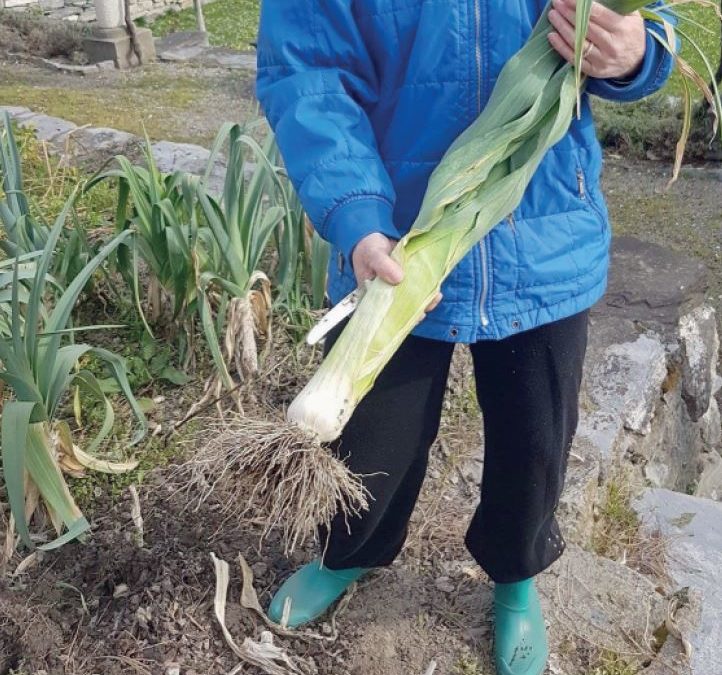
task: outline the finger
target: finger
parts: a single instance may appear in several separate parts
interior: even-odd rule
[[[548,39],[552,47],[569,63],[574,64],[575,57],[574,52],[574,48],[567,44],[556,31],[548,34]],[[594,67],[586,58],[582,62],[582,72],[589,75],[594,76]]]
[[[380,255],[376,260],[373,268],[377,276],[386,282],[392,285],[396,285],[403,280],[403,271],[399,264],[387,255]]]
[[[575,30],[574,25],[567,20],[558,10],[551,9],[548,16],[550,22],[558,34],[562,39],[573,51],[575,42]]]
[[[596,23],[601,27],[613,33],[620,24],[624,20],[624,16],[609,9],[600,3],[595,1],[592,5],[590,13],[590,22]],[[559,9],[560,5],[564,5],[575,13],[577,4],[576,0],[553,0],[553,6]]]
[[[425,313],[429,313],[435,309],[439,304],[443,298],[443,294],[439,292],[436,295],[429,305],[425,308]]]
[[[611,46],[612,38],[611,34],[604,28],[590,18],[587,31],[587,40],[597,46],[601,52],[607,52]],[[574,7],[569,4],[567,0],[554,0],[553,5],[554,9],[562,15],[572,26],[576,26],[576,13]]]
[[[625,17],[597,2],[593,2],[590,17],[590,22],[593,22],[609,32],[614,33],[624,21]]]
[[[357,285],[361,286],[367,281],[372,280],[374,276],[373,271],[369,267],[365,265],[360,265],[355,271],[355,276],[357,281]]]

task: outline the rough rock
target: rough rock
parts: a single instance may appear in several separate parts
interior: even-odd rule
[[[580,399],[580,421],[569,459],[566,485],[558,508],[566,539],[584,545],[589,544],[594,522],[595,507],[601,496],[599,486],[621,463],[635,471],[639,479],[649,485],[687,491],[691,489],[711,498],[722,496],[722,472],[718,460],[722,444],[722,424],[715,394],[721,386],[716,364],[719,342],[713,309],[704,304],[705,270],[700,264],[681,255],[629,237],[619,237],[613,244],[609,291],[591,312],[588,350]]]
[[[719,575],[722,568],[722,504],[711,500],[690,496],[664,489],[647,489],[635,503],[635,507],[645,528],[660,531],[667,538],[667,571],[676,586],[682,589],[688,588],[691,601],[701,603],[697,625],[684,636],[691,642],[692,651],[689,666],[692,675],[710,675],[722,672],[722,653],[719,648],[722,643],[722,587],[719,582]]]
[[[718,501],[722,501],[722,456],[714,451],[700,455],[699,474],[699,478],[694,492],[695,496],[706,498]]]
[[[539,590],[548,623],[551,647],[550,672],[568,674],[588,671],[570,661],[569,654],[594,647],[599,650],[628,654],[630,661],[644,662],[650,655],[653,632],[663,623],[668,602],[653,580],[620,563],[599,556],[574,546],[569,546],[564,556],[539,578]]]
[[[717,363],[719,344],[715,312],[712,307],[706,305],[695,308],[680,319],[679,326],[683,384],[682,394],[692,420],[696,421],[708,411],[713,387],[716,383]]]
[[[653,334],[639,336],[632,342],[615,343],[608,346],[597,362],[587,363],[588,373],[585,390],[590,409],[584,411],[580,420],[579,433],[594,442],[606,460],[610,458],[619,433],[625,429],[641,435],[649,432],[655,404],[667,373],[667,356],[661,340]]]
[[[117,155],[130,155],[137,154],[140,146],[140,138],[130,133],[110,128],[100,127],[82,127],[73,132],[68,150],[72,155],[74,161],[90,168],[96,169],[103,165],[108,159]]]
[[[595,509],[598,499],[601,470],[601,452],[588,438],[578,434],[575,438],[569,456],[565,488],[561,496],[557,515],[564,526],[564,536],[567,541],[585,545],[591,541],[593,530]]]

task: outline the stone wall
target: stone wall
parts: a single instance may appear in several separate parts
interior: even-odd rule
[[[39,10],[48,16],[69,21],[92,22],[96,19],[94,0],[0,0],[0,9],[10,9],[18,11]],[[192,5],[192,0],[130,0],[131,14],[133,18],[157,16],[171,9],[181,9]]]

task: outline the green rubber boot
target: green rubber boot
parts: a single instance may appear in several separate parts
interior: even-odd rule
[[[495,660],[498,675],[540,675],[544,672],[549,654],[545,625],[538,594],[532,577],[516,583],[496,584],[494,595],[495,619]]]
[[[349,586],[370,570],[363,568],[353,568],[341,570],[332,570],[321,565],[320,560],[314,560],[293,573],[281,586],[271,601],[268,613],[269,618],[276,623],[281,623],[286,598],[291,598],[291,606],[287,626],[295,629],[318,618],[344,593]]]

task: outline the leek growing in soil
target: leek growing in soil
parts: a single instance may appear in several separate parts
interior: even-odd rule
[[[51,229],[51,225],[34,216],[24,189],[23,171],[18,148],[8,112],[4,112],[0,137],[0,225],[3,235],[0,239],[0,249],[8,258],[42,252],[46,245]],[[92,255],[85,231],[76,221],[73,228],[63,228],[58,246],[61,254],[55,256],[50,271],[54,280],[64,286],[68,285],[89,261]]]
[[[129,237],[131,233],[123,233],[106,244],[76,276],[67,289],[55,288],[57,294],[48,294],[49,272],[57,244],[75,196],[67,202],[50,230],[42,253],[22,256],[6,262],[0,268],[0,278],[4,283],[0,290],[6,302],[9,291],[9,314],[5,305],[2,327],[11,329],[0,333],[0,380],[12,390],[13,397],[3,403],[1,427],[3,477],[15,528],[25,544],[31,548],[35,542],[30,534],[29,523],[40,499],[45,504],[58,537],[40,548],[53,548],[81,535],[89,529],[89,525],[73,499],[63,476],[64,471],[77,474],[86,468],[115,473],[133,469],[134,462],[115,463],[98,459],[92,454],[110,434],[114,425],[114,411],[95,374],[79,365],[84,357],[91,355],[107,367],[129,405],[138,427],[130,444],[138,443],[146,433],[145,418],[129,387],[124,360],[106,349],[75,342],[73,338],[78,332],[103,328],[99,326],[71,327],[71,314],[79,296],[88,281],[110,254]],[[58,418],[59,407],[74,385],[91,394],[104,407],[104,419],[98,432],[85,452],[73,443],[68,424]],[[12,265],[12,279],[8,277],[8,265]]]
[[[579,68],[592,0],[579,0],[576,13],[586,21],[577,28],[576,68],[565,62],[549,44],[548,7],[523,48],[502,69],[487,106],[475,122],[453,143],[432,175],[418,216],[409,233],[401,239],[391,255],[404,270],[404,280],[394,287],[378,279],[371,282],[354,315],[315,374],[287,410],[288,426],[282,435],[275,421],[263,427],[242,422],[210,442],[195,464],[205,478],[214,471],[233,478],[231,489],[242,512],[263,520],[268,528],[279,525],[287,548],[291,549],[320,524],[329,522],[339,508],[348,515],[365,507],[365,498],[359,477],[334,469],[333,489],[328,492],[344,498],[328,500],[318,494],[319,476],[314,474],[314,483],[302,483],[315,470],[299,471],[299,463],[310,463],[318,474],[328,466],[323,445],[338,438],[348,419],[398,347],[423,317],[424,309],[437,294],[444,279],[471,248],[517,207],[531,178],[546,152],[565,135],[574,116],[585,78]],[[687,84],[699,88],[719,117],[722,107],[716,87],[711,91],[704,77],[694,72],[675,52],[675,31],[664,16],[638,0],[606,0],[603,4],[622,14],[642,9],[644,17],[663,25],[666,38],[653,34],[672,55]],[[678,173],[689,128],[689,104],[675,161],[674,176]],[[267,434],[274,434],[275,446],[264,441]]]

